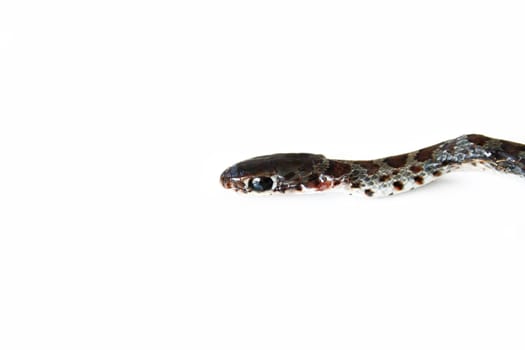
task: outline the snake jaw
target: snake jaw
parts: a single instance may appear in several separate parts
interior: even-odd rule
[[[236,191],[241,191],[246,193],[247,191],[247,180],[245,179],[233,177],[229,176],[228,169],[222,174],[221,173],[220,181],[223,187],[227,189],[232,189]]]

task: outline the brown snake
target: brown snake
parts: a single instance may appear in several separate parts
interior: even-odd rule
[[[351,194],[363,194],[370,197],[386,196],[407,191],[431,182],[443,175],[466,166],[489,168],[505,173],[515,174],[525,178],[525,145],[509,141],[496,139],[476,134],[469,134],[412,152],[374,160],[355,161],[351,160],[333,160],[317,154],[299,153],[290,153],[276,154],[252,158],[233,165],[224,171],[219,179],[225,188],[244,193],[279,193],[321,191],[336,189],[341,189]]]

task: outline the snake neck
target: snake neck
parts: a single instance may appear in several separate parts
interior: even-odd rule
[[[408,191],[431,182],[443,175],[454,170],[466,167],[479,168],[490,168],[501,172],[514,174],[525,177],[525,145],[508,141],[496,139],[476,134],[468,134],[424,148],[414,152],[368,161],[329,160],[329,164],[323,175],[331,180],[331,187],[345,190],[352,194],[363,194],[369,197],[386,196]]]

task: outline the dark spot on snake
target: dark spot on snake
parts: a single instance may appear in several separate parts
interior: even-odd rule
[[[374,195],[374,191],[370,189],[366,189],[364,193],[368,196],[371,197]]]
[[[379,178],[379,181],[382,182],[388,181],[391,178],[390,175],[386,174],[385,175],[381,175]]]
[[[483,135],[475,134],[470,134],[472,135],[467,135],[468,142],[469,141],[480,146],[484,145],[486,142],[490,140],[490,138]]]
[[[359,188],[361,187],[361,183],[357,182],[352,182],[351,187],[352,188]]]
[[[386,158],[384,160],[385,163],[394,168],[399,168],[403,167],[406,163],[408,156],[408,154],[401,154],[403,155],[399,155]]]
[[[333,185],[336,186],[341,184],[341,180],[337,179],[336,178],[333,182]]]
[[[368,175],[372,175],[376,173],[379,170],[380,166],[372,161],[355,161],[354,163],[360,166],[366,170]]]
[[[308,176],[307,180],[310,181],[317,181],[318,183],[319,179],[319,176],[315,174],[312,174]]]
[[[417,152],[416,156],[416,160],[423,162],[433,158],[433,155],[434,151],[442,144],[435,144],[437,145],[430,146],[422,149]]]
[[[424,178],[420,176],[416,176],[415,175],[414,180],[418,185],[420,185],[424,184]]]
[[[351,166],[348,164],[341,161],[333,160],[329,160],[329,164],[327,169],[323,172],[327,175],[337,178],[342,176],[351,172]]]
[[[333,183],[334,182],[328,181],[321,181],[317,187],[318,192],[319,191],[323,191],[328,189],[332,187]]]
[[[396,169],[392,171],[392,175],[393,175],[395,176],[399,174],[399,170]]]
[[[288,180],[293,178],[294,176],[295,178],[295,172],[290,172],[286,174],[283,177]]]
[[[502,148],[504,152],[508,153],[510,155],[518,157],[519,153],[525,151],[525,146],[520,144],[508,141],[502,141],[501,144],[501,148]]]
[[[436,177],[438,177],[442,175],[442,172],[438,170],[432,173],[432,175]]]
[[[408,169],[411,171],[415,174],[416,174],[422,171],[424,169],[421,166],[417,165],[413,165]]]
[[[393,184],[394,188],[399,191],[403,190],[404,186],[403,182],[399,181],[395,181]]]
[[[305,184],[306,187],[309,188],[317,188],[321,183],[321,182],[318,175],[314,174],[312,174],[307,178],[307,182]]]

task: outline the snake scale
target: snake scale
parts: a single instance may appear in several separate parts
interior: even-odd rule
[[[525,145],[476,134],[468,134],[424,148],[414,152],[372,160],[339,160],[329,159],[320,154],[298,153],[283,153],[256,157],[238,163],[225,170],[220,177],[221,184],[226,188],[243,193],[294,193],[314,192],[339,189],[351,194],[362,194],[369,197],[387,196],[408,191],[429,183],[449,172],[466,167],[490,168],[500,172],[514,174],[525,177]]]

